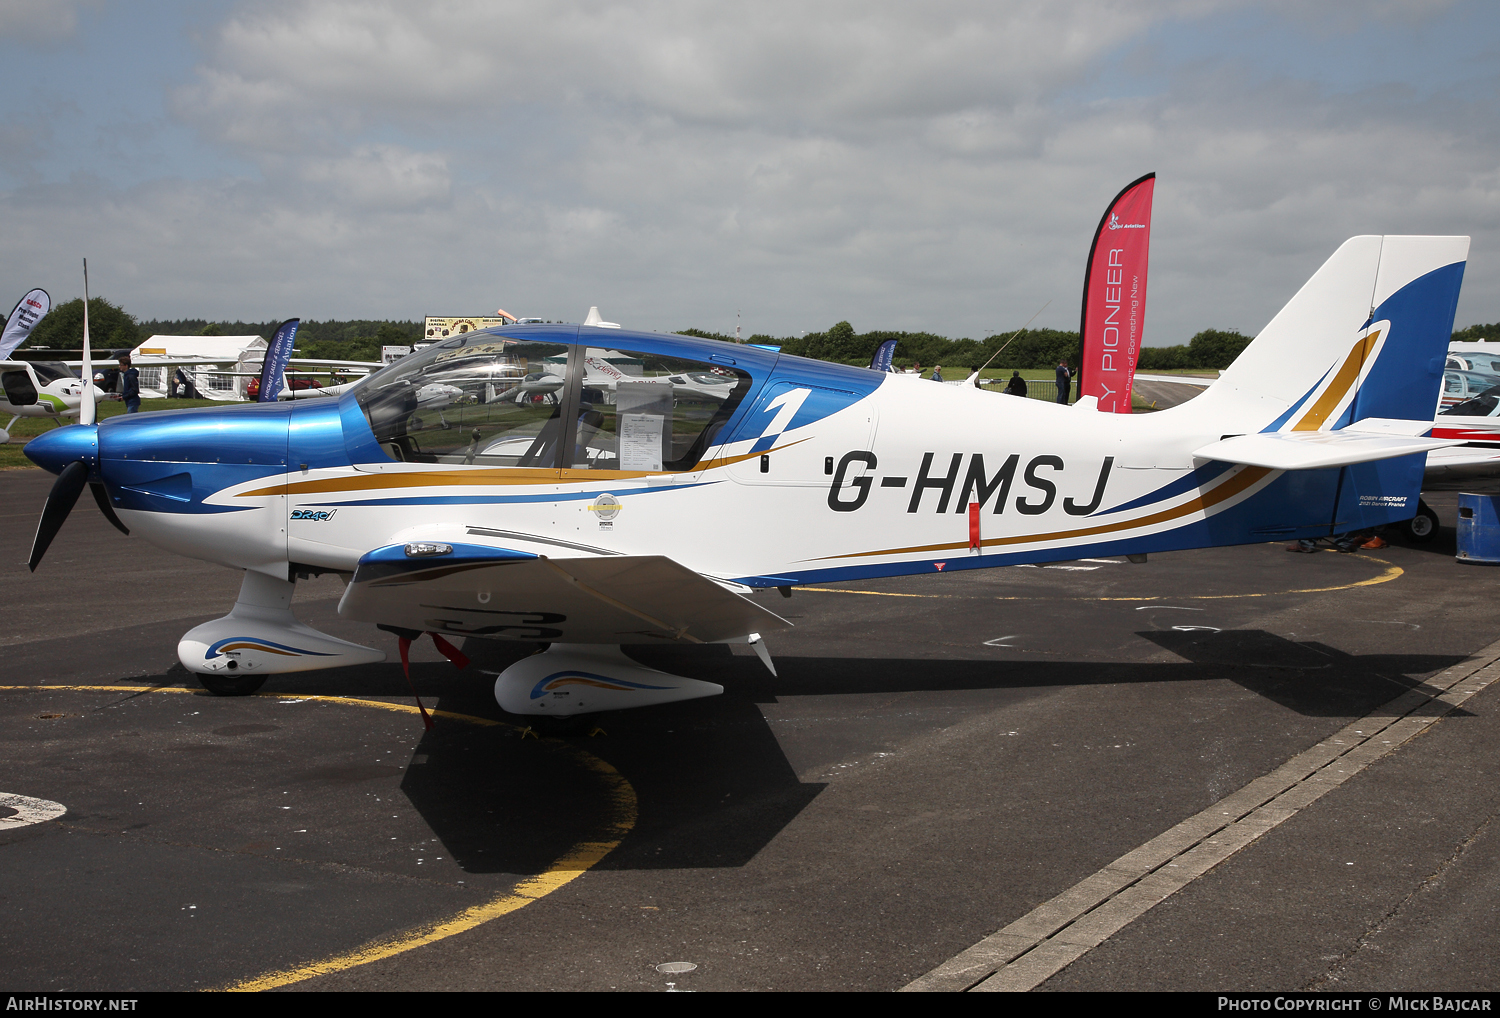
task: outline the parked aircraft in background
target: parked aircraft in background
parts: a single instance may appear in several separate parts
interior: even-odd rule
[[[1452,482],[1470,483],[1475,480],[1500,478],[1500,383],[1475,396],[1441,411],[1434,421],[1433,437],[1460,441],[1464,443],[1429,453],[1426,469],[1426,482],[1432,486]]]
[[[1452,342],[1449,346],[1446,367],[1500,376],[1500,342]]]
[[[65,363],[58,362],[6,360],[0,362],[0,414],[10,414],[10,420],[0,432],[0,442],[9,442],[9,431],[21,417],[45,418],[58,421],[64,418],[76,418],[79,413],[84,384]],[[92,386],[96,399],[103,399],[106,395],[102,389]]]
[[[1331,535],[1409,519],[1416,511],[1425,453],[1453,442],[1428,437],[1468,248],[1467,237],[1365,237],[1349,239],[1203,395],[1166,411],[1101,419],[1089,396],[1070,407],[688,337],[575,325],[518,325],[451,337],[375,373],[334,399],[121,416],[95,427],[87,389],[82,425],[51,431],[27,445],[27,456],[59,476],[43,511],[30,564],[35,569],[84,485],[94,483],[107,516],[139,537],[170,550],[245,571],[238,602],[226,617],[193,628],[178,645],[179,660],[216,693],[249,693],[270,674],[381,661],[382,651],[326,636],[297,622],[289,606],[297,578],[332,571],[348,581],[338,612],[412,640],[423,633],[548,644],[498,676],[494,695],[507,712],[561,717],[715,694],[722,687],[645,668],[622,655],[620,644],[750,642],[770,665],[760,635],[790,625],[752,597],[755,591],[828,581],[1011,565]],[[615,380],[614,400],[591,380],[589,359],[606,347],[639,363],[640,379]],[[555,378],[550,402],[479,398],[517,373]]]
[[[1477,396],[1483,392],[1500,384],[1500,376],[1478,371],[1455,369],[1450,367],[1444,370],[1443,386],[1439,400],[1439,412],[1445,411]]]

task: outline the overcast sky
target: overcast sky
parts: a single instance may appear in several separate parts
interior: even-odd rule
[[[577,0],[450,0],[430,3],[335,0],[0,0],[0,301],[41,285],[60,301],[80,294],[79,257],[89,256],[93,289],[141,318],[402,318],[494,312],[580,321],[590,305],[629,328],[734,330],[792,335],[847,319],[860,331],[889,327],[977,337],[1018,327],[1048,300],[1038,324],[1076,329],[1084,260],[1104,204],[1132,178],[1158,172],[1146,343],[1177,344],[1207,326],[1257,332],[1343,239],[1360,233],[1459,233],[1474,237],[1457,325],[1500,320],[1500,4],[1434,0],[933,2],[596,3]]]

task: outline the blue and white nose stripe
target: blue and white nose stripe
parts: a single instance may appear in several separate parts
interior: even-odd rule
[[[204,656],[205,660],[211,660],[233,651],[251,650],[285,656],[299,657],[304,656],[323,657],[332,656],[328,654],[253,637],[233,637],[217,641],[208,647]]]
[[[601,674],[572,670],[563,670],[546,676],[536,683],[529,695],[533,701],[549,692],[554,692],[569,686],[582,686],[587,688],[629,692],[635,690],[667,690],[675,687],[662,685],[651,685],[617,678]]]

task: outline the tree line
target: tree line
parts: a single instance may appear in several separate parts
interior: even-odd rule
[[[876,331],[857,333],[848,321],[840,321],[827,330],[793,337],[753,334],[747,342],[779,346],[784,353],[847,364],[868,365],[878,347],[887,340],[896,339],[895,363],[903,368],[918,365],[976,369],[999,350],[990,366],[1000,369],[1048,369],[1063,361],[1077,367],[1081,342],[1077,331],[1038,329],[990,335],[981,340],[945,337],[926,332]],[[101,296],[89,300],[90,337],[95,351],[132,349],[153,335],[272,335],[282,320],[255,322],[190,319],[141,321]],[[295,344],[301,356],[332,359],[379,360],[382,345],[409,345],[423,338],[423,322],[386,320],[302,321]],[[1183,345],[1142,347],[1138,364],[1140,371],[1226,368],[1252,339],[1234,330],[1204,329]],[[37,324],[26,346],[77,350],[82,336],[83,302],[80,298],[59,304]],[[1453,341],[1477,341],[1500,336],[1500,323],[1469,326],[1452,334]],[[688,327],[677,334],[734,342],[728,335]]]
[[[968,338],[953,339],[924,332],[876,331],[860,334],[845,320],[827,330],[796,337],[751,336],[749,342],[780,346],[785,353],[850,364],[868,365],[878,347],[887,340],[897,339],[894,361],[898,366],[934,365],[976,369],[988,361],[993,369],[1047,369],[1064,360],[1076,368],[1080,358],[1080,333],[1046,328],[991,335],[980,341]],[[1164,347],[1143,347],[1138,362],[1140,370],[1206,369],[1227,367],[1252,339],[1234,330],[1206,330],[1197,334],[1186,344]],[[732,341],[731,337],[688,328],[682,334]]]
[[[138,346],[153,335],[260,336],[269,340],[284,319],[256,322],[191,319],[140,321],[102,296],[89,299],[90,344],[95,351],[124,351]],[[300,322],[295,345],[302,356],[332,359],[379,360],[382,345],[410,345],[423,337],[423,322],[379,320],[305,321]],[[78,349],[82,343],[83,299],[77,298],[57,305],[38,322],[25,346],[58,349]]]

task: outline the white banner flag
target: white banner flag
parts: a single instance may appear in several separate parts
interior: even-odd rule
[[[0,336],[0,360],[7,360],[13,351],[29,336],[36,322],[50,310],[50,298],[46,291],[38,288],[27,293],[16,306],[10,315]]]

